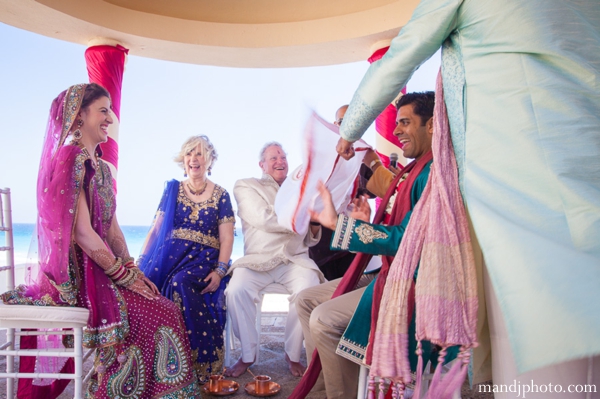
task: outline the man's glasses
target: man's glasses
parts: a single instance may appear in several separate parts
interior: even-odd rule
[[[344,118],[340,118],[333,122],[334,123],[334,125],[339,126],[341,126],[343,119]]]

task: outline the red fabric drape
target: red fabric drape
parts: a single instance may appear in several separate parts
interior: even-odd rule
[[[121,93],[125,62],[125,57],[129,50],[121,46],[100,45],[87,48],[85,55],[88,73],[90,82],[99,84],[108,90],[111,96],[112,107],[113,111],[120,122]],[[100,145],[103,153],[102,158],[113,165],[118,169],[118,143],[110,137],[108,142]]]
[[[393,133],[396,126],[396,122],[397,112],[396,108],[393,104],[389,104],[379,116],[375,119],[375,127],[377,134],[381,136],[391,143],[401,148],[403,147]],[[376,51],[368,59],[369,63],[375,62],[381,59],[389,49],[389,45]],[[389,156],[380,152],[375,147],[375,151],[379,157],[384,167],[388,167],[390,164]],[[380,198],[376,198],[376,209],[380,206],[381,202]],[[406,87],[401,90],[404,95],[406,92]]]
[[[393,134],[393,132],[396,126],[396,121],[397,111],[394,105],[390,103],[384,110],[375,120],[375,127],[378,134],[393,144],[401,148],[403,147],[398,140]],[[376,50],[368,60],[370,64],[382,58],[388,50],[389,46]],[[386,155],[381,153],[375,149],[383,164],[386,168],[389,166],[389,157]],[[402,88],[402,93],[406,94],[406,88]]]
[[[32,379],[22,378],[18,379],[17,399],[35,399],[40,398],[53,399],[58,397],[64,390],[71,380],[69,379],[60,379],[54,380],[50,385],[32,385]],[[24,373],[35,373],[36,356],[21,356],[19,362],[19,372]],[[20,336],[20,349],[37,349],[37,336]],[[70,374],[74,373],[74,360],[70,357],[58,373]],[[28,329],[23,330],[28,332]]]

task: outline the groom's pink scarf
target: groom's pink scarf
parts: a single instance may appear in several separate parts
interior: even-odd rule
[[[427,340],[442,347],[437,367],[427,397],[438,399],[450,398],[456,389],[461,386],[468,368],[470,349],[476,345],[477,297],[476,272],[465,209],[459,189],[457,166],[450,137],[449,126],[443,95],[441,72],[437,79],[432,149],[434,158],[427,186],[414,210],[398,251],[390,269],[383,293],[379,314],[386,315],[377,320],[375,334],[371,333],[370,342],[372,349],[371,375],[387,378],[400,383],[408,383],[412,379],[408,356],[408,307],[415,268],[419,265],[419,273],[415,289],[416,323],[416,341]],[[455,366],[441,379],[441,371],[445,348],[461,344],[461,352]],[[414,399],[419,397],[422,362],[420,343],[416,352],[420,355]]]

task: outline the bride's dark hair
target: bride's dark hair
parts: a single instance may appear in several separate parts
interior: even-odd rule
[[[81,110],[85,109],[93,102],[99,98],[104,97],[108,97],[110,100],[110,94],[105,88],[98,84],[94,83],[91,83],[86,86],[83,96],[83,99],[81,105]]]

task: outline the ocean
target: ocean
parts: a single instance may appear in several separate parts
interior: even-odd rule
[[[13,233],[15,265],[22,265],[26,263],[30,249],[31,241],[35,225],[31,224],[15,223],[13,226]],[[127,243],[130,254],[136,258],[139,254],[149,230],[149,226],[121,226],[124,235]],[[233,261],[243,255],[243,236],[237,228],[234,242],[232,256]],[[3,233],[0,231],[0,246],[4,246],[5,239]],[[4,259],[0,259],[0,265],[5,265],[6,263]]]
[[[25,283],[25,265],[27,262],[31,240],[34,230],[34,224],[21,224],[15,223],[13,226],[13,237],[15,252],[15,284],[17,285]],[[120,226],[123,232],[131,255],[137,258],[144,242],[150,226]],[[287,295],[275,294],[268,294],[263,303],[263,312],[287,312],[289,305]],[[243,241],[243,236],[240,229],[236,229],[236,235],[234,238],[233,250],[231,258],[235,260],[242,256],[244,248]],[[6,278],[7,273],[0,273],[0,293],[8,289]],[[5,240],[4,232],[0,232],[0,246],[4,246]],[[4,266],[7,264],[4,257],[0,255],[0,266]]]

